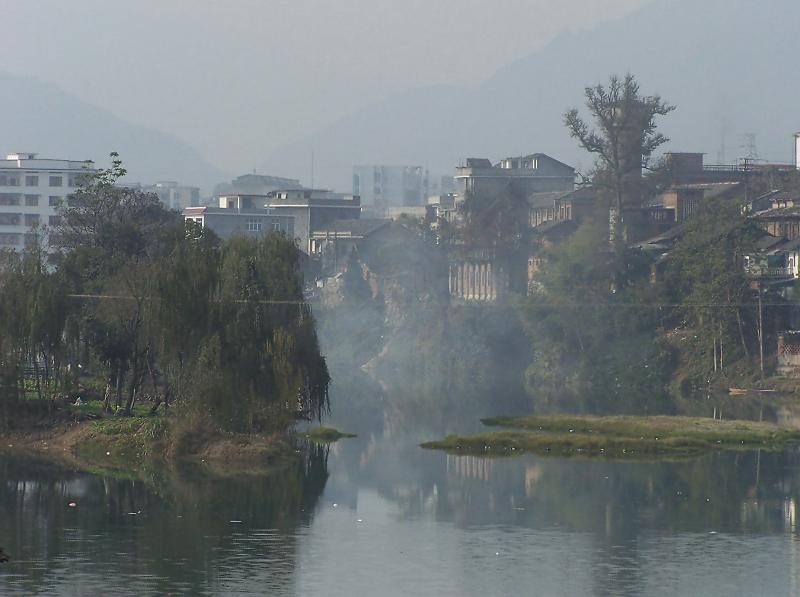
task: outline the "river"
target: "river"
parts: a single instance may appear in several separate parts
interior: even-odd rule
[[[144,479],[127,479],[69,470],[41,461],[0,460],[0,544],[13,559],[0,567],[0,595],[382,595],[565,595],[800,595],[800,545],[795,513],[800,494],[800,451],[717,453],[687,460],[630,462],[524,456],[508,459],[459,457],[418,449],[417,442],[436,436],[435,432],[386,424],[371,430],[359,429],[360,437],[308,452],[302,462],[271,477],[220,478],[195,467],[153,472]]]

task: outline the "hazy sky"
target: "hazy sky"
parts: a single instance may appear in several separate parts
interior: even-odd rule
[[[118,2],[106,0],[39,0],[32,2],[0,1],[3,16],[0,25],[0,70],[53,82],[82,99],[108,109],[125,119],[178,135],[227,172],[240,173],[263,161],[275,148],[326,125],[368,103],[409,88],[433,84],[467,85],[480,82],[500,67],[536,50],[562,31],[592,26],[602,20],[620,17],[648,0],[141,0]]]

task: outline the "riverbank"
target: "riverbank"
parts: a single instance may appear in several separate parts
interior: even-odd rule
[[[617,416],[611,417],[553,415],[552,416],[498,417],[481,420],[486,426],[507,428],[467,436],[451,435],[442,440],[423,443],[422,448],[444,450],[452,453],[506,455],[525,452],[562,455],[582,455],[629,458],[652,455],[689,455],[718,449],[777,449],[790,445],[800,445],[800,429],[749,421],[725,421],[703,418],[660,416],[650,417]]]
[[[195,463],[220,474],[263,474],[296,461],[299,449],[291,434],[239,434],[218,432],[200,426],[192,428],[171,415],[146,415],[144,406],[138,416],[122,417],[98,414],[100,410],[90,403],[78,409],[68,406],[55,407],[48,417],[23,420],[15,429],[0,434],[0,453],[39,457],[55,461],[70,467],[125,476],[136,475],[150,469],[185,463]],[[321,443],[330,443],[352,435],[330,428],[318,428],[306,434],[299,434],[298,438]]]

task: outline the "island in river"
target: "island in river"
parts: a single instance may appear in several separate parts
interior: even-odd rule
[[[724,421],[715,419],[671,416],[617,416],[605,417],[570,415],[551,415],[549,416],[501,417],[482,419],[484,425],[506,429],[463,436],[453,434],[442,440],[423,443],[422,448],[445,450],[458,453],[507,455],[519,452],[548,453],[562,455],[582,454],[599,456],[632,457],[647,455],[685,455],[720,449],[780,448],[800,444],[800,430],[770,423],[746,421]]]

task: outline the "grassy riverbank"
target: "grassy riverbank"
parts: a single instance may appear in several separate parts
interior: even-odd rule
[[[532,452],[565,455],[578,454],[621,457],[666,454],[683,455],[718,449],[748,449],[757,448],[776,449],[789,445],[800,444],[800,430],[764,423],[745,421],[724,421],[702,418],[659,416],[655,417],[605,417],[554,415],[555,416],[499,417],[481,420],[486,426],[508,428],[466,436],[452,435],[443,440],[422,444],[422,448],[446,450],[453,453],[506,455],[521,452]]]
[[[138,406],[131,417],[117,417],[102,412],[101,405],[92,401],[79,407],[55,403],[27,405],[30,416],[18,417],[11,429],[0,434],[0,452],[33,455],[60,461],[72,467],[123,475],[136,475],[145,470],[187,462],[195,462],[207,468],[228,474],[259,474],[294,461],[297,457],[297,447],[290,434],[266,433],[237,434],[217,431],[202,423],[183,420],[178,413],[149,415],[149,405]],[[306,439],[329,443],[351,435],[329,428],[315,428]]]

